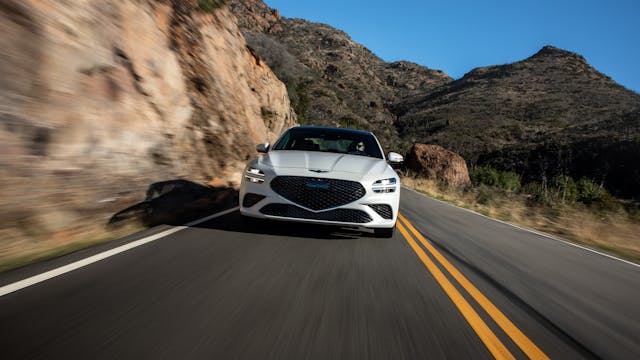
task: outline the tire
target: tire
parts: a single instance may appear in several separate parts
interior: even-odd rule
[[[379,238],[392,238],[394,234],[395,230],[395,226],[391,228],[375,228],[374,231],[375,236]]]

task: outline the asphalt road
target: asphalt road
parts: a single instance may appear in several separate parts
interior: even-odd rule
[[[640,267],[479,216],[403,189],[400,213],[405,217],[392,239],[379,239],[364,231],[279,223],[251,228],[243,227],[237,211],[179,230],[164,226],[122,240],[0,275],[0,291],[16,281],[128,244],[137,244],[140,238],[169,230],[174,233],[39,283],[0,296],[0,359],[203,359],[490,359],[494,358],[611,359],[640,359]]]

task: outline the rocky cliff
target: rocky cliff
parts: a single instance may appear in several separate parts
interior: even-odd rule
[[[198,1],[121,0],[117,1],[39,1],[7,0],[0,3],[0,161],[0,258],[14,252],[17,247],[36,247],[48,241],[65,241],[94,227],[98,233],[113,213],[143,198],[148,185],[158,181],[180,178],[204,182],[216,177],[237,182],[244,162],[254,154],[255,143],[273,139],[296,121],[285,87],[266,64],[248,48],[233,16],[226,7],[212,1],[207,7]]]

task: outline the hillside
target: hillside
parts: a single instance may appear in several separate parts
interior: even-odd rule
[[[425,93],[451,80],[445,73],[407,62],[386,63],[366,48],[352,40],[348,34],[324,24],[312,23],[305,20],[284,18],[275,10],[269,8],[260,0],[241,1],[233,0],[231,5],[249,45],[272,67],[274,71],[287,85],[293,106],[302,123],[339,126],[374,130],[383,143],[383,146],[397,148],[401,143],[394,125],[396,117],[390,110],[390,105],[410,95]]]
[[[512,64],[479,68],[473,70],[460,79],[447,84],[432,92],[408,98],[394,105],[393,110],[398,117],[397,125],[400,136],[411,141],[437,143],[459,153],[471,164],[490,164],[501,169],[512,170],[524,175],[525,179],[541,181],[559,174],[567,174],[576,177],[585,176],[606,184],[609,189],[622,196],[638,195],[637,187],[640,182],[640,171],[636,163],[640,156],[640,95],[626,89],[592,67],[578,54],[548,46],[529,58]]]

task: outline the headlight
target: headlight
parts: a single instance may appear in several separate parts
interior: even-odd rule
[[[264,176],[265,176],[264,172],[259,169],[252,167],[247,167],[245,170],[245,179],[253,183],[263,183],[264,181]]]
[[[378,180],[373,183],[373,186],[379,186],[394,185],[397,183],[397,179],[395,178],[387,178],[389,179],[384,179]]]
[[[396,190],[397,179],[395,178],[388,178],[386,179],[381,179],[374,182],[372,186],[372,189],[374,193],[388,193],[395,192]]]

